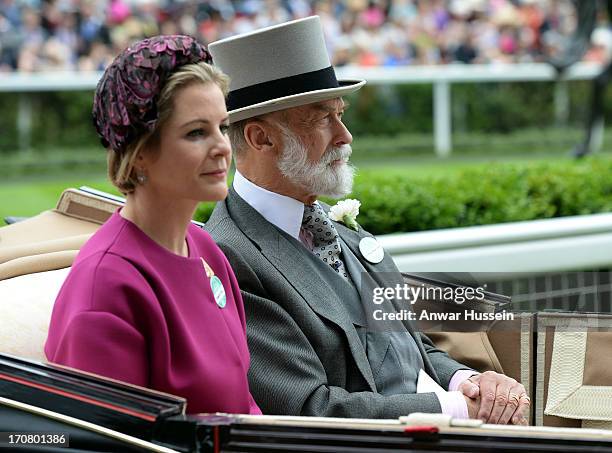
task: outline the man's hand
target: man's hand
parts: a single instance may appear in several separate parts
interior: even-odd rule
[[[460,384],[458,390],[471,399],[480,398],[480,406],[475,418],[479,418],[486,423],[526,425],[530,402],[523,385],[507,376],[492,371],[488,371],[471,377]],[[471,404],[468,402],[468,412],[472,419]]]
[[[463,395],[466,402],[468,410],[468,415],[470,419],[476,419],[477,417],[478,411],[480,407],[480,398],[471,398],[467,396]]]

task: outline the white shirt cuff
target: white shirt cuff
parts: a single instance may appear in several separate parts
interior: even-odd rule
[[[458,391],[448,391],[450,392],[436,393],[440,403],[442,414],[449,415],[454,418],[468,419],[469,417],[467,403],[462,393]]]
[[[449,383],[448,391],[454,391],[458,390],[460,384],[471,376],[479,374],[479,373],[473,370],[457,370],[453,375]]]

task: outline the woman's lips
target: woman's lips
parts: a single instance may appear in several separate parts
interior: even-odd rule
[[[202,176],[209,176],[219,178],[225,178],[227,173],[226,170],[217,170],[209,172],[203,173],[202,172]]]

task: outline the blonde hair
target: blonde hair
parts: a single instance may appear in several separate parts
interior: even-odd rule
[[[124,152],[119,152],[109,149],[107,157],[108,171],[108,176],[112,184],[116,186],[124,195],[133,192],[138,184],[134,168],[137,157],[142,152],[151,152],[157,143],[160,131],[172,114],[174,109],[173,100],[179,90],[195,83],[207,84],[212,83],[219,87],[225,98],[229,90],[229,77],[219,69],[203,62],[183,66],[170,76],[161,90],[157,99],[158,119],[154,130],[143,134],[127,146]]]

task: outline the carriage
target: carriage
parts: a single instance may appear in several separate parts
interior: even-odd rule
[[[612,451],[612,371],[606,353],[612,338],[612,316],[603,314],[518,313],[511,319],[492,320],[479,328],[451,332],[437,326],[425,326],[432,340],[456,359],[480,371],[491,370],[502,372],[522,382],[532,398],[531,427],[485,425],[477,421],[453,420],[441,415],[411,414],[398,420],[329,419],[306,417],[253,416],[221,414],[186,415],[184,399],[45,362],[43,348],[54,299],[80,247],[123,202],[121,198],[85,187],[65,190],[54,209],[0,228],[0,440],[0,447],[15,451],[63,451],[66,446],[81,451],[250,451],[360,451],[521,451]],[[501,296],[488,293],[484,301],[472,309],[492,314],[509,300]],[[404,275],[407,284],[439,285],[443,283],[413,275]]]

